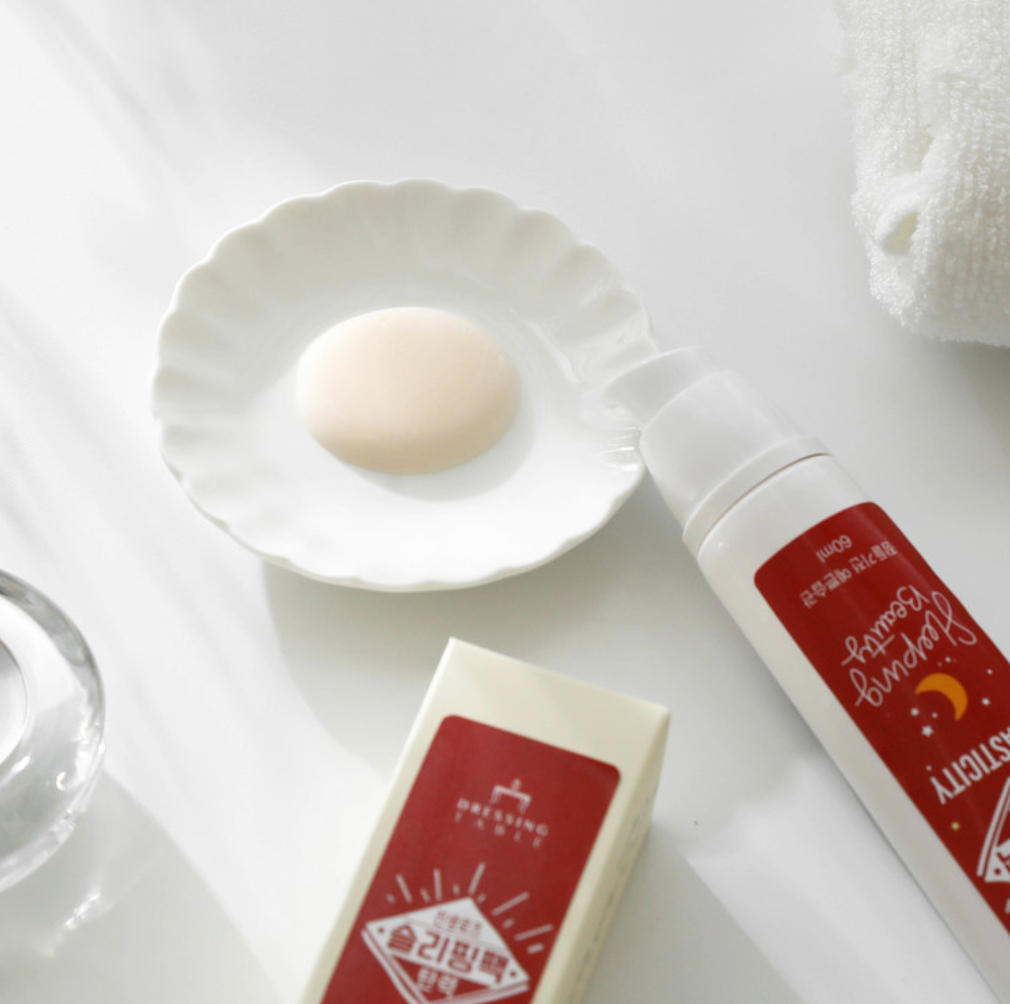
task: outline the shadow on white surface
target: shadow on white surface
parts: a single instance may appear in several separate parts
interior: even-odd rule
[[[1010,459],[1010,400],[1005,392],[1010,380],[1010,353],[1004,348],[974,345],[969,347],[961,346],[945,346],[952,353],[957,352],[956,360],[968,377],[976,392],[976,399],[1005,457]]]
[[[750,1004],[801,1004],[801,1000],[757,948],[723,905],[679,854],[673,833],[654,823],[630,878],[625,900],[618,908],[614,923],[604,944],[584,1004],[610,1004],[617,1001],[674,1001],[678,1004],[711,1004],[734,1001]]]
[[[411,720],[449,637],[453,635],[519,657],[532,639],[556,629],[545,592],[553,570],[565,566],[567,555],[549,567],[484,586],[442,592],[384,593],[320,583],[266,564],[263,569],[270,606],[295,679],[322,720],[339,741],[381,764],[389,761],[384,748],[373,749],[375,739],[392,735],[384,729],[378,737],[373,718],[392,711],[402,702],[409,704]],[[385,695],[382,706],[363,699],[362,688]],[[359,711],[353,711],[360,698],[363,702]]]
[[[664,700],[646,689],[647,679],[628,666],[628,645],[643,634],[643,625],[669,617],[667,590],[650,588],[657,576],[667,585],[674,572],[654,556],[679,546],[674,534],[670,543],[643,538],[636,524],[643,516],[643,500],[635,496],[599,533],[543,567],[479,587],[420,593],[383,593],[322,583],[264,564],[264,582],[279,641],[295,683],[326,730],[338,741],[388,777],[448,639],[452,636],[541,666],[644,697]]]
[[[816,743],[702,580],[683,547],[671,518],[651,485],[635,494],[605,527],[572,550],[539,569],[476,588],[430,593],[386,594],[319,583],[267,564],[262,571],[277,639],[293,681],[325,730],[340,746],[361,757],[384,778],[390,775],[446,642],[451,635],[551,670],[671,707],[674,717],[657,815],[666,811],[686,824],[703,817],[709,831],[737,813],[741,804],[761,799],[778,788],[797,750],[816,749]]]
[[[0,896],[0,1000],[22,1004],[106,1004],[110,1001],[157,1002],[275,1004],[280,1000],[233,925],[200,878],[156,822],[106,773],[99,781],[93,803],[65,845],[46,865]]]

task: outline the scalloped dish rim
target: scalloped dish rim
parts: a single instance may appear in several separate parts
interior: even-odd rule
[[[427,178],[393,182],[353,181],[279,202],[259,217],[227,231],[180,279],[159,325],[151,404],[161,456],[195,508],[237,542],[269,563],[321,582],[387,592],[445,590],[485,584],[542,566],[570,550],[606,524],[634,491],[645,475],[631,418],[601,401],[599,392],[608,379],[657,351],[646,311],[603,254],[548,211],[525,208],[490,188],[455,188]],[[370,477],[327,455],[287,414],[291,366],[310,338],[356,312],[347,304],[397,305],[412,281],[433,306],[461,313],[487,311],[481,323],[501,337],[523,376],[523,419],[484,455],[440,475]],[[424,521],[433,542],[403,536],[403,519]],[[352,275],[325,270],[329,255]],[[335,514],[327,523],[318,510],[332,505]],[[435,500],[453,510],[439,517]],[[317,320],[330,309],[329,324]]]

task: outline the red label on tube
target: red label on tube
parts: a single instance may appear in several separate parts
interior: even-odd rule
[[[433,1004],[444,1001],[462,1004],[497,1001],[521,1004],[531,1001],[619,780],[617,767],[458,716],[442,721],[417,776],[336,967],[323,1004]]]
[[[754,582],[802,650],[1005,927],[1010,924],[1010,664],[882,510],[865,503],[834,515],[790,543],[759,569]]]

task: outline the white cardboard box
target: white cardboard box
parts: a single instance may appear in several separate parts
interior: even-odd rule
[[[454,640],[448,645],[403,751],[375,831],[305,994],[302,1004],[475,1004],[507,1000],[515,1004],[576,1004],[583,996],[594,961],[648,827],[663,756],[669,717],[668,710]]]

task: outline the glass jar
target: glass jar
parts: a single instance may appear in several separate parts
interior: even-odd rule
[[[13,576],[0,571],[0,892],[22,879],[49,858],[69,836],[92,793],[103,755],[104,699],[99,672],[86,641],[76,627],[47,597]]]

